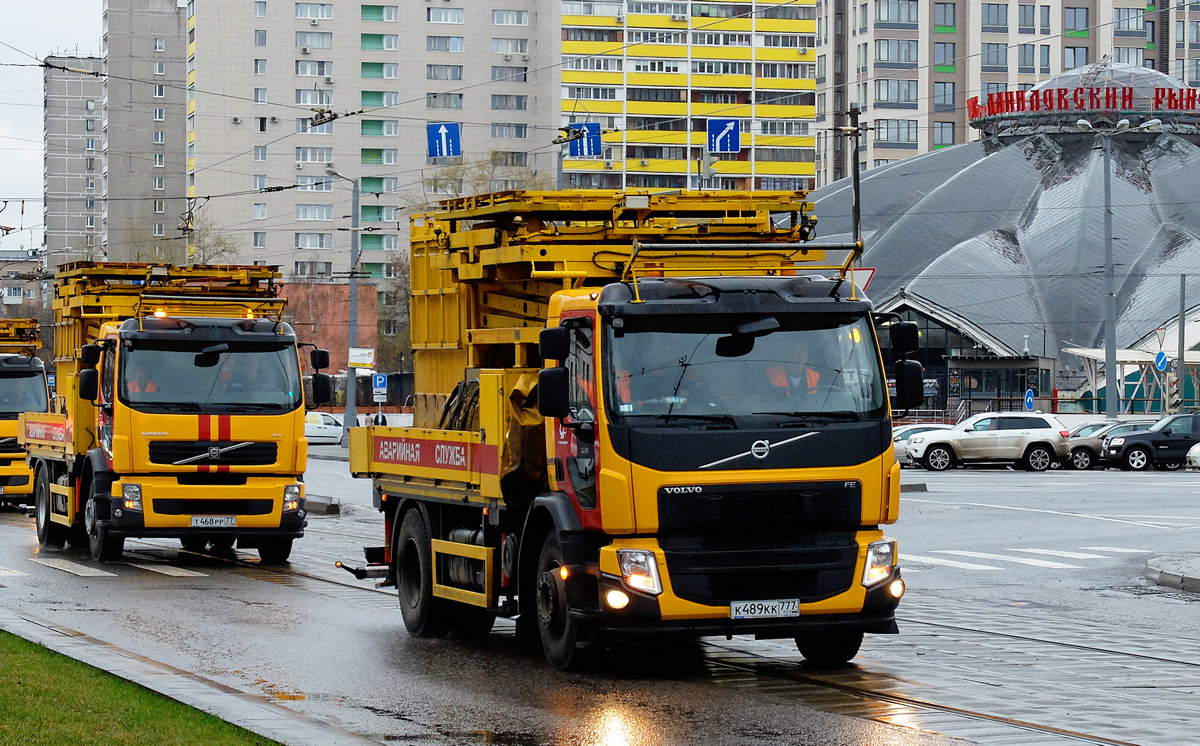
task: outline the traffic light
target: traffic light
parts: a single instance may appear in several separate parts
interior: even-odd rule
[[[1168,373],[1166,377],[1167,389],[1167,410],[1173,412],[1177,412],[1181,405],[1182,400],[1180,379],[1174,373]]]
[[[710,179],[717,175],[715,165],[719,159],[716,154],[709,152],[705,152],[703,158],[703,176]]]

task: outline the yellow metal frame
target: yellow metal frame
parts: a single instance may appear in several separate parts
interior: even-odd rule
[[[495,592],[494,573],[496,558],[496,548],[431,539],[432,557],[432,596],[486,608],[493,608],[495,604]],[[439,578],[439,566],[437,560],[439,555],[453,556],[484,562],[484,592],[470,591],[442,584]]]

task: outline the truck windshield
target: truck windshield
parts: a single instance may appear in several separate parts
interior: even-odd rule
[[[302,404],[303,393],[295,346],[283,343],[230,343],[145,345],[124,348],[119,361],[119,398],[138,411],[155,412],[233,413],[238,412],[281,412],[294,410]]]
[[[662,422],[673,420],[724,421],[753,426],[767,420],[862,420],[883,417],[886,411],[884,381],[871,325],[865,316],[822,314],[774,314],[734,320],[714,315],[626,317],[606,323],[604,360],[607,412],[616,420],[641,417]]]
[[[44,412],[48,410],[48,406],[44,373],[40,370],[28,370],[24,371],[5,371],[0,374],[0,419],[15,419],[18,414],[24,412]]]

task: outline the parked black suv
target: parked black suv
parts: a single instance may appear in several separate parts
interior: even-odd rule
[[[1128,470],[1144,470],[1151,467],[1169,470],[1178,469],[1183,463],[1189,449],[1200,441],[1200,414],[1188,413],[1165,417],[1146,430],[1135,431],[1119,436],[1106,438],[1102,444],[1101,459],[1105,466],[1116,466]]]

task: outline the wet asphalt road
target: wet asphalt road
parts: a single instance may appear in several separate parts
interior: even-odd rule
[[[568,675],[549,668],[537,652],[519,648],[505,620],[485,640],[414,640],[404,633],[394,598],[332,567],[336,559],[358,560],[360,546],[378,542],[382,521],[370,506],[369,483],[344,476],[345,463],[312,461],[308,480],[310,494],[336,494],[345,510],[338,516],[314,516],[286,574],[258,566],[253,550],[221,557],[188,554],[166,540],[130,541],[124,562],[102,567],[113,576],[83,577],[33,561],[60,558],[87,569],[99,566],[78,553],[38,554],[31,520],[13,512],[0,515],[0,567],[24,574],[0,577],[0,603],[319,717],[380,741],[419,744],[922,744],[951,742],[937,733],[980,743],[1080,743],[1080,738],[1012,725],[1010,720],[1098,736],[1094,743],[1171,743],[1200,731],[1200,652],[1191,652],[1200,636],[1200,597],[1153,588],[1138,578],[1146,553],[1191,550],[1200,520],[1200,479],[1189,474],[957,472],[941,475],[906,471],[906,477],[929,483],[930,493],[909,494],[896,530],[911,591],[902,606],[900,637],[869,637],[854,667],[832,676],[809,672],[790,643],[741,641],[618,650],[595,672]],[[165,567],[189,570],[187,578],[162,574]],[[1093,558],[1073,559],[1046,553],[1067,551]]]

